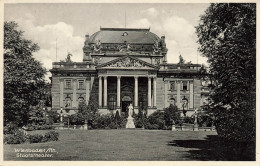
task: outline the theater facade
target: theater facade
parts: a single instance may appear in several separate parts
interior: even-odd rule
[[[198,77],[198,71],[202,65],[196,64],[175,64],[167,63],[167,56],[179,56],[177,55],[167,55],[167,49],[164,36],[159,37],[148,29],[110,28],[100,28],[99,31],[90,36],[86,34],[83,49],[83,62],[72,62],[70,59],[71,54],[68,55],[65,61],[53,62],[53,68],[50,70],[52,74],[51,80],[52,84],[52,109],[58,111],[62,108],[76,113],[80,102],[86,102],[86,104],[91,104],[98,108],[99,112],[102,114],[119,111],[119,113],[126,112],[127,108],[131,102],[134,107],[134,112],[144,111],[149,115],[158,110],[162,110],[171,104],[175,104],[183,114],[191,115],[195,108],[199,108],[206,100],[208,92]]]

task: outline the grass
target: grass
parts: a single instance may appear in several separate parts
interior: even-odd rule
[[[58,130],[60,136],[60,140],[56,142],[52,142],[32,144],[8,145],[4,145],[4,160],[87,160],[91,161],[100,160],[107,160],[111,161],[122,160],[138,160],[136,161],[145,160],[172,160],[176,161],[185,160],[227,160],[223,154],[216,153],[215,151],[224,148],[211,138],[217,137],[216,132],[206,132],[200,131],[196,132],[192,131],[180,131],[176,132],[163,130],[86,130]],[[48,153],[54,156],[45,158],[39,157],[16,157],[15,149],[20,149],[18,148],[29,149],[47,149],[51,148],[56,150]],[[47,132],[45,131],[33,131],[40,133]]]

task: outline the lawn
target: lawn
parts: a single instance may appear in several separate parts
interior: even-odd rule
[[[224,148],[216,141],[217,136],[216,132],[210,131],[207,132],[203,131],[178,131],[154,130],[86,130],[72,130],[57,130],[60,134],[60,140],[56,142],[52,142],[32,144],[8,145],[4,145],[4,160],[90,160],[88,161],[97,160],[107,160],[111,161],[120,160],[171,160],[177,161],[184,160],[230,160],[219,151]],[[45,153],[52,156],[38,157],[27,157],[26,154],[31,153],[45,154],[38,152],[19,153],[14,151],[18,149],[28,149],[32,150],[41,149],[49,150]],[[40,133],[45,131],[36,131]],[[21,156],[25,155],[25,157],[21,157]]]

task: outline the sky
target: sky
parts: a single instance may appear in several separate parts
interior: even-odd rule
[[[140,3],[136,4],[132,3],[128,4],[110,3],[95,4],[91,3],[69,4],[63,3],[59,4],[55,3],[50,4],[42,3],[27,4],[5,4],[4,9],[4,21],[15,21],[19,24],[20,29],[24,31],[24,37],[31,40],[40,46],[40,50],[33,54],[35,58],[40,61],[47,70],[52,69],[52,62],[63,60],[66,58],[68,52],[72,53],[71,61],[81,62],[83,58],[83,52],[84,38],[85,34],[91,35],[100,30],[100,27],[119,28],[150,28],[150,31],[160,36],[165,35],[166,39],[166,43],[168,50],[167,57],[168,63],[178,63],[180,53],[185,60],[193,63],[206,64],[207,59],[201,56],[197,50],[199,46],[197,42],[198,39],[195,32],[195,26],[199,24],[200,15],[203,15],[209,4],[204,3],[186,4],[176,3],[164,4]],[[51,76],[49,72],[45,79]]]

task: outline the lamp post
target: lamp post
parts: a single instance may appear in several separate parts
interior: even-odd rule
[[[63,108],[61,106],[60,113],[60,123],[64,122],[63,121]]]

